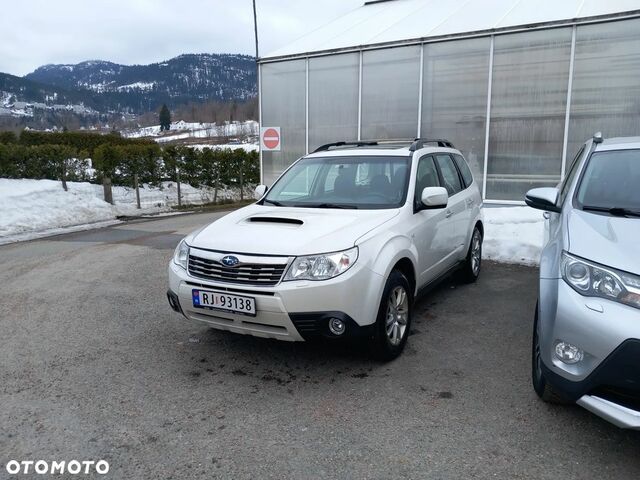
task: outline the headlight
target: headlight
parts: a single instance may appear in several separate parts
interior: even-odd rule
[[[575,290],[582,295],[587,296],[604,298],[632,306],[640,309],[640,277],[624,272],[587,261],[563,252],[561,270],[563,279]]]
[[[353,248],[345,251],[314,255],[308,256],[296,257],[285,275],[284,281],[297,280],[326,280],[337,276],[348,270],[355,262],[358,256],[358,247]]]
[[[183,239],[178,245],[175,250],[173,258],[173,262],[177,265],[187,270],[187,266],[189,247]]]

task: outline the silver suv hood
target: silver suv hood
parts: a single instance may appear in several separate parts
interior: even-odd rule
[[[640,218],[628,218],[597,214],[575,209],[569,211],[568,222],[569,252],[589,260],[624,271],[640,275]]]
[[[352,247],[358,238],[393,218],[399,214],[400,209],[368,210],[273,207],[272,207],[254,204],[231,213],[217,220],[194,235],[188,242],[194,247],[228,252],[290,256],[332,252]]]

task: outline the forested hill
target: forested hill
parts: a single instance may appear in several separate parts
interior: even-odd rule
[[[228,101],[242,102],[256,95],[256,65],[253,57],[233,54],[185,54],[163,62],[146,65],[122,65],[105,61],[87,61],[71,65],[46,65],[23,77],[7,76],[0,84],[0,96],[15,101],[32,102],[81,103],[102,113],[115,112],[139,114],[152,110],[165,103],[171,108],[191,102]]]

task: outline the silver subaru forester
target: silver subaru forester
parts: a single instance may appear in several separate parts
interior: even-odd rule
[[[576,403],[620,427],[640,430],[640,137],[603,139],[599,133],[583,145],[570,167],[563,183],[557,188],[535,188],[526,193],[525,201],[529,206],[546,211],[545,241],[540,262],[539,298],[535,314],[532,355],[532,378],[535,391],[545,401],[560,403]]]

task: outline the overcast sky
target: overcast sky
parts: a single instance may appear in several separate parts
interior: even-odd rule
[[[3,3],[0,33],[0,72],[23,75],[42,65],[52,63],[77,63],[84,60],[97,59],[126,64],[146,64],[165,60],[183,53],[254,53],[252,0],[13,0]],[[281,47],[310,31],[362,5],[365,0],[256,0],[257,6],[261,55]]]

